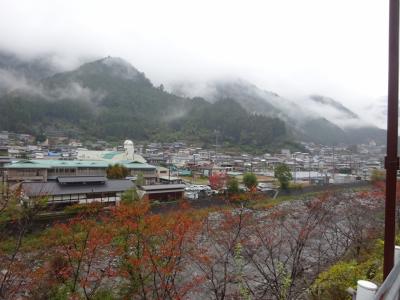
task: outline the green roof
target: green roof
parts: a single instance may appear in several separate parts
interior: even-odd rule
[[[4,168],[11,169],[40,169],[63,168],[104,168],[109,167],[110,163],[106,161],[94,160],[21,160],[16,162],[4,165]],[[114,162],[121,164],[129,169],[156,169],[156,167],[145,163],[141,163],[134,161],[121,161],[119,162]]]
[[[156,167],[152,165],[150,165],[146,163],[142,163],[134,161],[120,161],[119,163],[126,167],[126,168],[131,169],[148,169],[148,170],[152,169],[156,169]]]
[[[241,172],[237,172],[231,171],[226,173],[228,174],[226,175],[235,176],[239,176],[244,174]]]
[[[178,174],[182,176],[191,176],[192,173],[191,170],[178,170]]]
[[[109,159],[109,160],[116,156],[116,155],[121,154],[121,152],[115,151],[110,151],[110,152],[103,154],[102,157],[104,159]]]

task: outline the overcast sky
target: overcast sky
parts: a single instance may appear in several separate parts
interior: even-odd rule
[[[24,55],[33,55],[51,52],[59,54],[64,64],[71,67],[78,57],[120,56],[126,59],[143,72],[156,84],[182,80],[203,80],[224,76],[239,77],[253,82],[261,87],[291,98],[317,93],[333,97],[353,109],[362,107],[387,94],[387,51],[388,1],[378,0],[213,0],[148,0],[136,1],[64,0],[0,0],[0,48],[17,52]]]

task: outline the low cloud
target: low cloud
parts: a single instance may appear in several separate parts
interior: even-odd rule
[[[102,91],[94,91],[76,82],[70,82],[65,86],[52,89],[46,87],[42,84],[28,79],[24,76],[20,74],[16,74],[7,70],[0,69],[0,95],[4,95],[8,93],[14,94],[17,93],[25,95],[29,95],[35,97],[43,98],[50,101],[55,101],[63,99],[81,100],[96,103],[102,100],[106,95],[106,93]]]
[[[11,71],[3,69],[0,69],[0,95],[13,94],[20,94],[44,98],[48,100],[54,98],[49,91],[44,88],[40,82],[31,79],[26,76],[21,72]]]
[[[197,96],[202,97],[208,101],[213,102],[223,98],[230,98],[237,101],[250,112],[257,114],[261,114],[278,117],[283,120],[290,122],[294,126],[295,126],[311,119],[324,118],[342,128],[356,128],[368,126],[373,126],[374,122],[364,118],[364,114],[359,116],[336,100],[327,97],[319,96],[309,96],[290,99],[279,95],[273,92],[262,90],[253,84],[241,79],[235,78],[219,78],[212,81],[194,82],[182,82],[173,84],[168,87],[170,91],[181,96],[195,97]]]
[[[359,110],[361,115],[365,118],[371,122],[372,122],[382,129],[386,129],[387,127],[387,97],[380,97],[370,104],[360,108]]]
[[[356,128],[368,126],[373,125],[361,117],[363,116],[359,116],[352,111],[345,107],[339,102],[333,99],[326,97],[312,95],[314,96],[310,96],[301,98],[297,101],[298,105],[304,108],[307,112],[309,117],[313,118],[318,117],[322,117],[344,129],[347,128]]]
[[[46,98],[51,99],[65,99],[80,100],[92,102],[96,103],[102,100],[106,95],[106,93],[102,91],[94,91],[88,88],[83,86],[76,82],[70,82],[67,86],[48,91],[45,90],[44,94]]]

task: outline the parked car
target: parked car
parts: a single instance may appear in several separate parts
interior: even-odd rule
[[[245,185],[241,184],[239,184],[239,191],[244,192],[249,192],[249,190]]]
[[[186,199],[191,200],[197,200],[198,198],[198,193],[196,192],[189,192],[185,191],[184,196]]]
[[[185,188],[185,191],[190,192],[194,192],[199,193],[201,192],[208,196],[212,195],[212,190],[209,186],[205,185],[190,185]]]

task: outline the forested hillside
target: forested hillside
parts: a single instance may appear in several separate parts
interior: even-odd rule
[[[128,137],[137,140],[153,140],[164,141],[178,139],[184,139],[203,144],[214,144],[216,130],[219,135],[220,142],[229,145],[245,145],[267,149],[287,140],[288,133],[284,122],[276,118],[258,115],[248,112],[233,99],[224,99],[212,104],[200,98],[189,98],[179,97],[164,91],[163,86],[155,87],[145,75],[123,60],[116,58],[106,58],[86,64],[73,71],[60,73],[40,81],[36,86],[12,91],[0,98],[0,109],[2,116],[0,120],[0,129],[21,132],[27,132],[36,135],[46,134],[48,130],[57,129],[72,137],[98,138],[112,140],[119,140]]]

